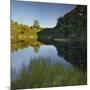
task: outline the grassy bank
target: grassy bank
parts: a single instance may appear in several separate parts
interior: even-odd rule
[[[12,80],[11,83],[11,89],[13,90],[17,89],[30,88],[49,87],[54,86],[52,87],[56,86],[60,86],[75,85],[83,85],[87,83],[87,79],[86,79],[87,77],[86,72],[81,71],[83,70],[77,69],[66,69],[63,67],[59,65],[54,65],[50,64],[49,59],[48,62],[45,62],[47,61],[40,59],[42,60],[32,60],[28,66],[23,66],[23,67],[20,73],[20,78],[19,76],[16,80]]]

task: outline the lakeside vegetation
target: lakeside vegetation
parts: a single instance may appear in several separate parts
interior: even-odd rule
[[[35,59],[31,61],[29,65],[25,66],[24,64],[22,70],[20,72],[19,77],[15,78],[17,79],[11,81],[11,89],[13,90],[17,89],[21,89],[26,88],[24,89],[30,88],[34,88],[49,87],[63,86],[72,85],[83,85],[87,84],[87,73],[82,71],[81,69],[75,68],[64,68],[63,66],[56,64],[58,65],[52,65],[49,61],[51,60],[47,59],[49,60],[46,60],[42,58],[38,58],[40,59]]]
[[[38,21],[36,20],[35,20],[33,25],[31,26],[20,24],[19,23],[12,20],[11,23],[11,50],[14,51],[15,51],[21,48],[21,49],[29,46],[32,46],[36,48],[41,46],[43,44],[41,42],[37,41],[37,37],[39,37],[36,35],[38,34],[36,33],[41,31],[41,28]]]

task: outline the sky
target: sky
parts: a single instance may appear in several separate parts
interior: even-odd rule
[[[57,21],[57,20],[60,16],[64,16],[64,15],[72,10],[77,6],[75,5],[65,4],[61,4],[51,3],[53,4],[49,3],[46,3],[34,2],[20,1],[12,0],[11,5],[11,20],[17,21],[18,23],[27,24],[25,25],[30,25],[30,26],[34,24],[32,23],[36,20],[38,20],[40,24],[41,27],[54,27],[56,25]]]

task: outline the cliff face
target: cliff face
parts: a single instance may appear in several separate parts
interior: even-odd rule
[[[46,38],[49,36],[51,36],[51,38],[63,38],[61,37],[66,38],[76,38],[76,37],[80,38],[81,35],[81,37],[84,36],[82,37],[86,36],[83,34],[86,34],[87,24],[87,7],[86,6],[82,6],[78,5],[77,7],[76,5],[76,8],[62,17],[58,18],[58,21],[55,27],[53,28],[46,28],[42,30],[42,31],[38,33],[39,39],[42,39],[43,37]]]
[[[58,20],[58,22],[55,28],[54,26],[54,29],[58,30],[58,34],[59,33],[61,32],[63,35],[64,33],[64,37],[71,38],[79,37],[79,35],[83,35],[84,32],[84,35],[87,29],[87,7],[85,6],[77,6],[75,9],[65,15],[63,16],[65,17],[60,17]]]

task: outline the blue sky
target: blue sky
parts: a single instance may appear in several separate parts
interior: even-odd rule
[[[76,7],[75,5],[65,4],[57,4],[45,3],[29,2],[25,2],[12,0],[11,5],[11,19],[15,21],[18,21],[20,23],[30,25],[30,26],[33,25],[34,20],[38,20],[42,28],[43,27],[53,27],[55,26],[57,22],[57,18],[59,18],[59,17],[64,15],[66,13],[70,11]]]

